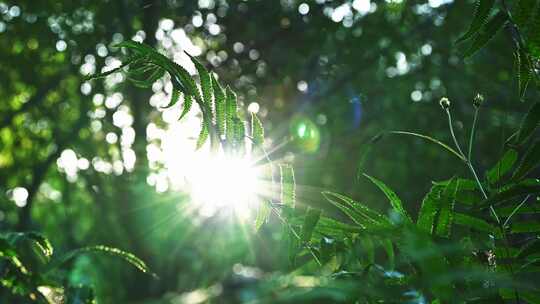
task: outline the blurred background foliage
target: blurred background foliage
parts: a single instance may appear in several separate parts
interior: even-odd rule
[[[278,147],[272,158],[294,163],[299,203],[331,210],[320,194],[323,189],[346,193],[378,210],[386,211],[381,193],[357,174],[360,169],[384,181],[401,195],[411,213],[416,214],[424,194],[431,186],[431,182],[466,172],[452,156],[416,138],[381,138],[366,158],[362,152],[372,137],[382,131],[395,129],[427,133],[446,142],[451,141],[437,100],[448,95],[453,105],[458,137],[464,140],[473,116],[472,97],[481,92],[487,103],[480,118],[476,150],[482,157],[475,161],[481,172],[501,156],[504,140],[512,133],[528,105],[519,101],[511,38],[505,30],[472,58],[462,59],[463,48],[453,42],[466,30],[474,12],[474,1],[431,0],[277,1],[174,0],[0,1],[0,230],[41,230],[60,251],[95,244],[105,244],[128,250],[145,260],[160,280],[140,273],[115,260],[82,256],[69,265],[70,283],[94,285],[98,299],[105,303],[196,303],[203,295],[192,291],[200,288],[239,300],[250,299],[249,289],[240,288],[266,273],[285,271],[287,265],[278,225],[265,225],[259,233],[253,233],[252,220],[240,221],[221,213],[209,215],[193,207],[181,181],[183,170],[194,148],[192,129],[198,130],[198,116],[178,123],[179,106],[164,111],[171,88],[163,79],[153,84],[152,90],[133,88],[120,73],[103,81],[86,81],[84,76],[118,64],[119,51],[111,46],[129,38],[155,46],[179,63],[187,62],[183,50],[199,58],[237,92],[243,105],[263,119],[269,148]],[[537,90],[528,90],[525,99],[537,99]],[[290,135],[300,140],[285,141]]]

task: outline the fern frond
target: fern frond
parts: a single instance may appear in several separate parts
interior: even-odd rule
[[[203,119],[201,130],[199,134],[198,139],[196,144],[196,148],[197,150],[201,148],[209,137],[209,130],[208,123],[207,121]]]
[[[198,90],[194,80],[191,76],[185,69],[151,47],[147,45],[133,41],[124,41],[116,45],[117,47],[121,47],[132,50],[132,51],[141,56],[145,56],[147,61],[148,61],[155,65],[160,67],[169,73],[174,86],[183,92],[191,95],[198,96]]]
[[[190,111],[193,101],[193,97],[190,95],[184,94],[184,98],[183,109],[179,119],[180,120]]]
[[[491,18],[482,28],[479,34],[475,38],[469,48],[464,52],[463,56],[464,58],[472,56],[474,54],[488,43],[507,22],[508,18],[507,14],[501,11],[499,11],[496,15]]]
[[[417,227],[431,234],[432,234],[434,229],[436,216],[438,212],[440,204],[440,195],[445,186],[434,185],[426,195],[423,200],[419,213],[417,221]]]
[[[255,221],[255,230],[258,231],[267,220],[271,212],[271,203],[266,201],[261,201],[258,209]]]
[[[280,164],[279,166],[281,181],[280,179],[281,195],[281,203],[286,206],[290,208],[295,208],[295,196],[296,187],[294,175],[294,171],[292,166],[283,164]]]
[[[166,71],[160,68],[156,68],[145,80],[141,80],[131,77],[128,76],[128,80],[134,84],[136,86],[142,88],[151,88],[154,83],[155,82],[164,76],[165,72]]]
[[[262,123],[254,112],[251,115],[251,136],[254,146],[259,146],[263,144],[264,140],[264,129]]]
[[[325,191],[321,193],[328,201],[341,210],[362,228],[382,228],[391,226],[391,222],[389,218],[369,208],[360,202],[358,202],[344,195],[329,191]]]
[[[213,97],[212,82],[210,74],[206,68],[195,58],[186,52],[185,52],[194,64],[199,75],[200,79],[200,83],[202,94],[202,99],[205,104],[208,105],[209,109],[212,109],[212,102]]]
[[[460,37],[455,43],[459,43],[471,38],[477,33],[486,22],[493,7],[496,0],[478,0],[476,3],[476,8],[474,16],[472,21],[467,32]]]
[[[111,70],[104,72],[87,76],[86,79],[87,80],[104,78],[110,75],[120,71],[124,68],[132,64],[133,64],[144,61],[146,59],[144,55],[138,54],[127,58],[120,66]]]
[[[456,195],[459,185],[459,180],[456,178],[452,178],[441,194],[440,201],[440,208],[437,225],[435,231],[437,235],[444,237],[449,237],[451,233],[451,230],[454,219],[454,208]]]
[[[172,107],[179,101],[181,92],[180,91],[173,88],[171,94],[171,99],[168,105],[165,107],[163,108],[170,108]]]
[[[225,136],[226,120],[226,100],[225,92],[213,75],[211,75],[212,83],[212,87],[214,91],[214,109],[216,124],[219,136]]]
[[[235,132],[235,118],[237,118],[237,97],[235,93],[228,86],[226,89],[226,112],[225,116],[226,120],[226,136],[227,140],[234,140]]]
[[[244,150],[245,138],[245,125],[244,121],[243,121],[237,117],[235,117],[234,122],[234,133],[233,142],[237,152],[239,153],[243,153],[245,149]]]
[[[532,73],[533,69],[531,61],[527,53],[522,50],[515,51],[515,57],[517,72],[518,81],[519,99],[523,99],[524,96],[529,83],[532,78]]]

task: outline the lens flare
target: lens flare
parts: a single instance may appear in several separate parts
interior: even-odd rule
[[[222,155],[217,155],[197,160],[197,163],[193,165],[195,170],[185,177],[190,189],[192,199],[195,203],[200,204],[204,207],[214,209],[229,208],[233,208],[237,211],[242,211],[248,208],[256,202],[258,192],[257,185],[258,173],[255,167],[251,167],[251,161],[247,158],[235,158]]]

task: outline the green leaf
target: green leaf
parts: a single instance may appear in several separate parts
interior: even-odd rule
[[[516,4],[513,11],[513,19],[516,23],[520,30],[525,29],[529,24],[530,19],[534,14],[534,8],[536,5],[537,0],[518,0],[514,3]]]
[[[500,11],[488,21],[475,38],[469,48],[464,52],[463,57],[470,57],[487,44],[497,33],[506,23],[508,20],[506,13]]]
[[[173,88],[172,91],[171,95],[171,99],[169,103],[166,107],[162,107],[165,108],[170,108],[172,107],[179,101],[181,92],[180,91]]]
[[[141,80],[133,78],[128,76],[128,80],[132,82],[135,86],[142,88],[151,88],[154,83],[162,77],[164,76],[165,72],[166,71],[160,68],[156,68],[145,80]]]
[[[511,225],[511,232],[514,233],[533,233],[540,232],[540,222],[536,221],[530,221],[526,222],[520,221],[522,222],[516,222]]]
[[[197,150],[201,148],[207,140],[209,135],[208,121],[203,120],[201,130],[199,134],[198,139],[196,144],[196,148]]]
[[[454,224],[471,228],[480,231],[486,232],[497,235],[500,235],[498,228],[490,224],[484,220],[479,218],[474,217],[466,214],[455,212],[454,215]]]
[[[335,240],[326,237],[322,237],[320,241],[320,260],[322,263],[326,263],[335,255],[336,247]]]
[[[395,192],[388,187],[381,181],[375,178],[364,173],[363,175],[372,181],[386,196],[389,200],[391,205],[396,212],[404,219],[408,222],[412,224],[412,219],[404,208],[402,203],[400,199]]]
[[[26,242],[30,243],[36,246],[39,251],[39,254],[43,256],[44,259],[49,260],[53,253],[53,248],[51,244],[47,238],[41,234],[36,232],[11,232],[6,234],[6,237],[10,244],[15,245],[19,243]]]
[[[319,220],[318,224],[316,228],[316,232],[324,235],[328,235],[336,237],[343,237],[350,233],[357,233],[362,231],[362,229],[352,225],[347,224],[342,222],[325,216],[321,216]]]
[[[525,116],[522,122],[517,139],[517,143],[520,144],[524,143],[536,130],[540,124],[540,102],[538,102],[533,105]]]
[[[360,203],[355,201],[348,197],[335,192],[323,191],[322,194],[328,201],[338,208],[362,228],[382,228],[391,226],[390,220],[385,216],[377,212],[372,210]]]
[[[457,44],[464,41],[474,36],[487,21],[489,14],[494,6],[495,0],[476,0],[476,8],[474,16],[472,21],[467,32],[460,37],[456,42]]]
[[[531,172],[533,169],[537,168],[540,164],[540,141],[536,141],[533,145],[530,146],[523,158],[523,159],[512,177],[512,180],[516,181],[521,179]]]
[[[215,110],[214,110],[216,122],[217,129],[220,136],[225,135],[226,123],[226,99],[225,92],[213,75],[211,73],[212,82],[212,86],[214,91],[215,103],[214,101]]]
[[[226,115],[225,113],[226,121],[226,136],[227,140],[234,140],[235,129],[234,124],[237,117],[237,97],[235,93],[228,86],[226,89]]]
[[[528,242],[523,246],[520,249],[519,253],[517,254],[517,258],[524,258],[530,255],[536,254],[540,254],[540,239],[537,235],[535,238]]]
[[[45,256],[49,258],[52,256],[53,252],[53,248],[50,242],[46,237],[39,233],[33,232],[26,232],[28,233],[24,233],[25,237],[29,239],[34,241],[39,247],[41,251]]]
[[[498,182],[500,178],[510,171],[517,160],[518,156],[517,150],[512,149],[508,149],[505,153],[495,166],[488,171],[486,175],[487,175],[487,179],[490,184],[494,184]]]
[[[388,259],[389,268],[392,269],[396,268],[395,267],[395,253],[393,244],[391,240],[389,239],[384,239],[380,241],[382,246],[384,249]]]
[[[259,146],[263,144],[264,140],[264,129],[262,123],[259,119],[255,113],[251,113],[251,137],[255,146]]]
[[[234,132],[233,141],[234,145],[237,149],[237,151],[242,152],[244,152],[245,136],[245,125],[244,121],[243,121],[237,117],[233,120],[234,125],[233,126]]]
[[[195,66],[200,78],[200,82],[202,93],[202,98],[205,104],[209,105],[211,109],[213,97],[212,80],[210,74],[206,68],[195,58],[186,52],[184,52],[188,55]]]
[[[493,195],[479,204],[477,208],[486,208],[490,206],[497,206],[502,205],[506,202],[520,196],[540,194],[540,183],[536,182],[535,183],[529,182],[522,182],[518,184],[515,184],[500,192]]]
[[[262,201],[260,202],[255,222],[255,230],[257,231],[261,228],[264,223],[266,223],[271,212],[271,202]]]
[[[199,96],[197,87],[192,77],[185,69],[157,51],[153,48],[147,45],[133,41],[124,41],[116,45],[116,47],[121,47],[129,49],[146,58],[144,60],[160,67],[165,70],[170,74],[172,82],[184,93],[190,95]]]
[[[180,120],[189,112],[192,106],[193,100],[192,96],[190,95],[184,94],[184,98],[183,109],[179,119]]]
[[[540,58],[540,4],[537,4],[535,10],[533,14],[533,18],[530,18],[530,22],[527,34],[528,45],[531,56],[536,59]]]
[[[320,218],[321,214],[321,210],[319,209],[308,208],[307,212],[305,216],[304,222],[300,236],[302,242],[306,243],[310,241],[314,230]]]
[[[444,187],[438,185],[434,185],[426,195],[423,199],[418,218],[417,223],[417,227],[431,234],[432,234],[435,226],[435,218],[438,212],[440,205],[440,196]]]
[[[530,56],[528,54],[526,51],[520,49],[520,50],[516,51],[514,55],[515,59],[515,65],[517,70],[519,97],[521,100],[524,98],[528,85],[532,78],[534,71]]]
[[[77,249],[71,251],[58,258],[54,262],[50,263],[56,267],[57,267],[63,264],[77,256],[82,254],[91,253],[95,253],[109,255],[118,257],[124,260],[142,272],[150,274],[154,276],[156,275],[151,272],[146,263],[133,254],[119,249],[102,245],[98,245],[96,246],[90,246]]]
[[[120,71],[124,68],[132,64],[135,64],[142,61],[146,57],[142,55],[135,55],[130,57],[129,57],[118,67],[111,70],[105,72],[87,76],[85,79],[90,80],[90,79],[94,79],[105,78],[105,77]]]
[[[448,185],[444,189],[441,194],[440,199],[440,207],[438,219],[437,224],[435,231],[437,235],[444,237],[449,237],[451,233],[451,228],[453,223],[454,217],[454,208],[456,195],[459,183],[457,178],[452,178]]]
[[[366,264],[374,264],[375,262],[375,247],[374,243],[372,239],[369,235],[363,235],[360,239],[361,247],[362,245],[363,252],[365,255]]]
[[[283,164],[278,165],[280,169],[280,173],[281,203],[290,208],[295,208],[295,195],[296,187],[293,167],[289,165]]]

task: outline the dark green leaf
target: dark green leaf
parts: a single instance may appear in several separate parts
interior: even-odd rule
[[[530,146],[523,158],[519,166],[512,177],[512,180],[517,181],[524,177],[540,165],[540,141],[536,141],[532,146]]]
[[[410,223],[413,223],[411,218],[403,207],[403,205],[400,199],[394,191],[392,190],[381,181],[377,179],[366,174],[362,174],[366,177],[372,181],[386,196],[389,200],[391,205],[395,212],[401,216],[405,220]]]
[[[393,244],[391,240],[389,239],[383,239],[382,241],[381,239],[381,244],[385,251],[388,259],[389,268],[392,269],[396,268],[395,267],[395,253]]]
[[[360,242],[363,250],[362,250],[366,264],[373,264],[375,261],[375,246],[372,239],[369,235],[364,235],[360,238]]]
[[[530,255],[537,254],[535,255],[540,254],[540,239],[537,235],[535,238],[528,242],[523,246],[521,248],[518,254],[517,253],[517,258],[524,258]]]
[[[331,203],[342,211],[361,227],[364,228],[375,228],[390,227],[391,223],[389,219],[375,211],[372,210],[360,203],[355,201],[348,197],[340,194],[328,191],[321,192],[325,198]]]
[[[496,15],[491,18],[482,28],[481,30],[475,38],[469,48],[464,52],[463,57],[470,57],[487,44],[497,33],[506,23],[508,19],[506,14],[500,10]]]
[[[459,182],[457,178],[452,178],[452,179],[442,192],[440,198],[440,207],[438,219],[437,224],[435,231],[437,235],[444,237],[449,237],[451,233],[451,228],[453,223],[454,217],[454,209],[455,201],[457,190],[459,186]]]
[[[516,184],[502,191],[491,196],[486,200],[485,200],[478,205],[479,208],[486,208],[490,206],[496,206],[501,205],[508,201],[517,197],[528,195],[534,195],[540,193],[540,183],[536,182],[537,183],[527,182],[521,182],[523,183]]]
[[[494,184],[498,182],[500,178],[510,171],[517,160],[518,154],[514,149],[508,149],[505,153],[495,166],[488,171],[486,175],[488,180],[490,184]]]
[[[435,226],[435,219],[439,209],[440,205],[440,195],[445,186],[434,185],[426,195],[423,199],[417,222],[417,227],[431,234],[432,234]]]
[[[536,221],[530,221],[526,222],[522,221],[520,222],[516,222],[511,225],[511,232],[514,233],[527,233],[540,232],[540,222]]]
[[[457,43],[464,41],[470,38],[475,35],[486,22],[496,0],[476,0],[476,8],[474,16],[472,21],[467,32],[460,37],[456,42]]]
[[[318,209],[308,208],[307,213],[306,213],[300,236],[302,242],[306,243],[310,241],[313,233],[313,231],[319,220],[321,215],[321,210]]]
[[[498,235],[500,234],[496,227],[490,224],[484,220],[479,218],[474,217],[466,214],[455,212],[454,215],[454,224],[457,225],[464,226],[480,231],[489,232],[487,233]]]
[[[515,65],[517,69],[518,84],[519,94],[519,98],[522,99],[524,98],[528,85],[532,78],[532,75],[534,71],[530,56],[523,50],[519,50],[514,53],[515,59]]]
[[[331,257],[335,255],[335,249],[336,251],[335,244],[335,240],[326,237],[322,237],[320,241],[320,260],[323,264],[324,263],[328,262],[331,258]]]
[[[517,140],[517,143],[520,144],[524,143],[536,130],[540,123],[540,102],[536,102],[530,109],[524,118],[522,122]]]

